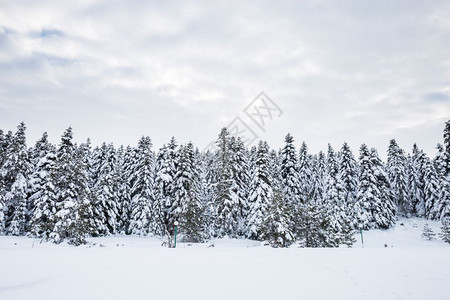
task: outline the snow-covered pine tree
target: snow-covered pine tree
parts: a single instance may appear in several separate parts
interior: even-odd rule
[[[250,170],[248,154],[243,141],[239,138],[232,137],[230,140],[230,158],[231,174],[230,181],[231,179],[230,195],[233,204],[230,211],[230,220],[233,224],[233,230],[228,235],[232,236],[245,235],[246,231],[246,223],[248,212],[248,191],[250,183]]]
[[[427,157],[425,157],[425,162],[423,167],[424,177],[424,190],[425,212],[425,218],[433,220],[439,219],[438,209],[437,211],[436,207],[438,206],[440,193],[439,179],[434,166],[430,159]]]
[[[445,123],[444,134],[443,133],[444,138],[444,142],[446,157],[445,156],[446,162],[446,166],[445,175],[448,176],[450,175],[450,120]]]
[[[441,232],[438,234],[441,239],[445,242],[450,244],[450,220],[447,218],[446,218],[442,220]]]
[[[406,216],[411,213],[412,209],[412,205],[410,200],[410,196],[408,190],[407,160],[402,149],[398,145],[395,139],[392,139],[390,142],[387,155],[387,167],[386,167],[390,182],[391,182],[391,187],[393,194],[395,203],[397,206],[399,215]]]
[[[280,174],[281,184],[283,196],[292,208],[298,205],[300,201],[300,183],[299,179],[298,162],[296,150],[294,144],[294,139],[291,134],[288,133],[285,138],[285,145],[282,149],[280,153]]]
[[[270,203],[273,199],[272,178],[269,171],[269,147],[266,142],[260,141],[258,145],[255,161],[254,171],[249,191],[249,214],[247,223],[248,227],[247,236],[252,239],[261,239],[261,231],[260,231]]]
[[[114,172],[116,165],[116,155],[114,147],[112,144],[103,143],[99,151],[98,161],[96,165],[98,166],[97,175],[97,180],[94,185],[93,190],[93,196],[94,200],[93,204],[94,214],[96,218],[98,218],[96,223],[100,234],[115,234],[117,229],[118,209],[117,211],[118,195],[118,182]]]
[[[306,144],[304,141],[299,151],[299,175],[300,197],[301,203],[305,203],[311,199],[312,185],[311,157],[308,153],[308,149]]]
[[[322,204],[319,208],[319,212],[323,221],[326,240],[325,241],[326,246],[336,247],[342,244],[346,244],[350,247],[354,242],[353,233],[351,221],[346,212],[345,198],[346,194],[339,173],[339,169],[336,154],[329,143],[328,148],[327,164],[328,168],[325,180],[326,181]]]
[[[423,170],[425,158],[424,152],[420,150],[415,143],[413,146],[412,155],[409,161],[409,187],[408,185],[409,192],[409,196],[411,203],[411,213],[416,216],[421,217],[425,216],[425,207],[424,184],[424,174]]]
[[[289,227],[289,231],[283,230],[287,235],[285,243],[289,241],[288,236],[293,233],[291,231],[295,224],[296,220],[294,218],[295,213],[302,204],[299,165],[297,154],[294,143],[294,139],[292,135],[288,133],[285,138],[285,146],[280,150],[279,161],[280,165],[279,169],[279,173],[273,173],[273,177],[275,181],[275,191],[273,200],[270,209],[279,214],[281,214],[277,217],[279,222],[287,222]],[[279,179],[279,185],[275,180]],[[280,229],[285,225],[280,225]]]
[[[325,154],[321,150],[315,160],[313,175],[312,201],[317,205],[321,205],[323,201],[326,187],[326,182],[327,166]]]
[[[435,239],[435,235],[436,235],[431,228],[428,223],[425,223],[425,224],[422,230],[422,237],[428,240],[432,240]]]
[[[270,200],[267,208],[267,212],[264,217],[259,230],[261,239],[269,242],[271,246],[276,248],[281,247],[289,247],[294,241],[294,235],[291,229],[291,221],[289,209],[282,187],[279,184],[274,186],[273,196]]]
[[[444,130],[444,149],[438,153],[440,157],[438,161],[439,163],[439,177],[440,193],[438,203],[438,209],[437,207],[439,218],[442,220],[450,220],[450,120],[446,122]]]
[[[56,243],[60,243],[65,239],[71,239],[74,235],[78,234],[73,227],[76,221],[76,214],[77,206],[87,199],[89,190],[88,187],[87,169],[77,151],[77,147],[72,143],[73,135],[72,129],[70,126],[62,135],[60,144],[56,153],[55,169],[56,207],[56,211],[53,230],[49,236],[50,240]]]
[[[180,209],[180,205],[175,195],[176,188],[175,187],[175,179],[179,166],[179,157],[178,146],[174,137],[173,136],[169,143],[160,149],[157,155],[155,173],[156,171],[155,184],[156,205],[153,210],[156,214],[155,220],[159,221],[158,226],[159,234],[164,235],[168,238],[168,246],[171,247],[175,228],[174,222],[179,219]]]
[[[309,248],[324,247],[329,247],[328,234],[325,229],[329,226],[323,218],[323,215],[317,205],[311,202],[299,206],[301,208],[296,212],[296,216],[298,221],[294,229],[296,239],[300,246]]]
[[[55,186],[56,182],[55,165],[56,156],[54,152],[50,152],[43,156],[39,161],[32,176],[32,179],[34,183],[33,193],[29,199],[34,203],[34,207],[31,218],[31,235],[48,239],[50,233],[53,231],[55,220],[55,215],[57,211],[56,202],[57,204],[57,195]]]
[[[357,196],[357,200],[355,206],[355,210],[358,223],[365,229],[378,228],[386,229],[391,227],[395,222],[395,214],[396,210],[391,197],[389,189],[389,181],[387,176],[383,169],[382,163],[374,149],[370,151],[364,143],[360,149],[360,161],[359,184]]]
[[[182,240],[186,242],[200,242],[204,240],[203,227],[203,211],[201,199],[201,181],[198,157],[192,143],[188,143],[179,147],[179,162],[177,170],[174,180],[175,198],[177,203],[179,204],[177,213],[179,224],[179,232],[182,236]]]
[[[385,166],[379,157],[376,149],[372,147],[371,152],[371,156],[372,166],[374,167],[375,175],[377,182],[378,190],[381,192],[380,197],[380,202],[376,204],[380,207],[375,211],[374,217],[379,228],[390,228],[395,225],[396,219],[397,209],[395,204],[393,198],[390,181],[388,176],[385,170]]]
[[[128,231],[130,219],[130,208],[131,204],[129,179],[130,177],[132,164],[132,158],[133,152],[131,147],[129,146],[125,148],[122,145],[117,152],[117,161],[114,170],[114,177],[118,184],[118,201],[117,205],[118,213],[118,232],[123,233],[129,233]]]
[[[211,187],[213,191],[212,200],[213,206],[215,210],[214,223],[214,228],[215,236],[220,237],[227,235],[235,235],[237,232],[237,228],[238,224],[237,215],[233,215],[234,209],[234,204],[232,196],[232,176],[233,172],[231,162],[231,137],[227,129],[223,127],[216,142],[217,150],[214,157],[214,169]]]
[[[356,198],[358,187],[358,179],[359,167],[357,161],[356,161],[351,149],[347,143],[344,143],[341,149],[339,159],[339,174],[338,172],[339,179],[342,183],[344,190],[345,205],[346,209],[346,214],[352,222],[352,226],[355,227],[355,220],[356,220],[354,208],[356,202]]]
[[[11,142],[8,146],[2,172],[4,188],[6,193],[4,197],[6,210],[5,226],[10,234],[15,235],[24,235],[27,228],[29,219],[28,210],[29,177],[31,173],[32,168],[26,144],[26,134],[25,136],[26,127],[23,122],[18,125],[16,133],[12,137]]]
[[[153,189],[154,177],[154,156],[151,149],[152,145],[150,137],[143,136],[140,140],[133,156],[132,171],[130,175],[130,182],[132,185],[130,191],[131,203],[130,220],[128,232],[132,234],[147,235],[156,220],[153,219],[153,213],[152,209],[155,203],[155,198]]]
[[[207,152],[200,154],[201,158],[201,166],[202,170],[201,174],[202,180],[202,204],[204,215],[203,214],[204,226],[204,232],[207,239],[215,235],[215,230],[214,225],[216,212],[213,201],[214,197],[215,177],[216,173],[215,164],[215,153],[210,153],[212,152],[208,151]]]

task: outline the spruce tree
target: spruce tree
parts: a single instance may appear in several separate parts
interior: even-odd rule
[[[394,201],[397,206],[399,214],[403,216],[407,216],[412,210],[410,198],[408,191],[407,160],[402,149],[398,145],[395,139],[392,139],[389,145],[387,159],[387,171],[391,185],[392,190],[394,198]]]
[[[296,150],[294,144],[294,139],[291,134],[287,134],[285,138],[285,145],[281,151],[280,156],[280,174],[282,189],[283,196],[287,201],[292,208],[296,206],[300,201],[300,183],[298,167],[299,167],[298,162]]]
[[[411,203],[411,213],[416,216],[421,217],[425,216],[425,206],[424,183],[424,170],[423,172],[425,157],[423,151],[419,150],[416,144],[414,144],[412,154],[410,161],[409,174],[409,196]]]
[[[233,171],[231,163],[232,154],[231,153],[231,137],[227,129],[223,128],[216,142],[217,150],[214,157],[214,172],[211,187],[213,191],[212,200],[215,211],[214,214],[214,228],[215,236],[220,237],[227,235],[234,235],[237,230],[237,218],[234,208],[234,201],[232,193],[233,181]]]
[[[174,222],[179,220],[180,214],[180,204],[175,195],[176,190],[175,185],[176,176],[179,166],[179,157],[178,146],[173,136],[168,144],[163,146],[159,151],[156,160],[156,175],[155,180],[156,206],[154,210],[157,216],[155,219],[159,221],[159,226],[160,234],[166,235],[169,240],[169,246],[171,246],[171,240],[174,235],[175,226]]]
[[[269,205],[273,198],[272,179],[269,170],[269,147],[266,142],[260,141],[258,145],[255,162],[255,168],[249,190],[249,213],[247,225],[248,225],[248,231],[247,236],[252,239],[261,239],[261,227]]]
[[[150,138],[144,136],[139,141],[137,149],[135,150],[132,172],[130,176],[131,187],[130,192],[131,201],[130,220],[128,232],[132,234],[147,235],[151,230],[152,223],[157,221],[153,219],[152,209],[155,203],[155,198],[153,189],[154,175],[153,171],[154,165],[154,156],[151,150],[152,144]]]
[[[93,188],[93,195],[95,200],[93,204],[94,212],[98,219],[97,225],[100,230],[100,233],[105,234],[115,234],[117,229],[118,212],[117,208],[118,198],[118,182],[114,172],[116,165],[116,155],[114,147],[112,144],[103,143],[99,151],[97,176],[98,176]]]
[[[450,223],[449,219],[446,218],[442,220],[441,232],[438,234],[441,239],[446,243],[449,243],[450,245]]]
[[[77,147],[72,143],[73,135],[72,129],[70,126],[62,135],[60,144],[56,153],[55,172],[55,179],[56,197],[57,201],[56,203],[55,226],[49,236],[52,242],[59,243],[66,239],[71,239],[76,232],[72,229],[76,220],[76,211],[77,205],[87,199],[89,190],[88,188],[87,169],[77,153]]]
[[[308,149],[306,144],[304,141],[299,151],[299,175],[300,197],[301,203],[305,203],[311,199],[312,185],[311,157],[308,153]]]
[[[179,220],[179,231],[185,242],[200,242],[204,240],[203,227],[203,211],[201,199],[201,181],[198,157],[192,143],[187,144],[179,147],[179,162],[174,182],[176,204],[179,203],[178,222]]]
[[[2,171],[3,177],[4,201],[6,214],[4,222],[8,232],[13,235],[24,235],[27,228],[29,219],[28,209],[29,178],[32,168],[26,144],[26,126],[22,121],[17,128],[17,132],[13,135],[6,151],[6,155]]]
[[[395,222],[395,216],[396,210],[395,205],[392,201],[392,196],[390,190],[389,180],[386,173],[384,172],[382,163],[374,149],[370,151],[364,143],[360,149],[360,161],[359,184],[355,209],[357,220],[364,230],[375,228],[387,229],[393,226]]]
[[[428,223],[425,223],[425,224],[422,231],[422,237],[428,240],[432,240],[435,239],[435,235],[436,235],[431,228]]]
[[[54,227],[57,209],[56,205],[57,201],[57,192],[55,188],[56,180],[55,164],[56,156],[54,152],[50,152],[40,159],[37,165],[32,177],[35,182],[33,192],[30,199],[34,204],[34,208],[32,212],[31,223],[31,234],[37,237],[48,238]]]
[[[430,159],[426,156],[425,160],[423,172],[424,172],[424,190],[425,212],[425,217],[428,219],[435,220],[439,218],[439,213],[437,209],[439,201],[440,189],[438,175],[434,166]]]
[[[341,244],[346,244],[350,246],[354,241],[350,218],[347,214],[345,202],[346,202],[345,196],[346,196],[343,183],[339,174],[338,162],[334,151],[330,144],[328,146],[328,158],[327,163],[328,167],[328,171],[326,175],[326,187],[323,198],[322,204],[319,211],[322,216],[321,218],[324,222],[324,230],[326,234],[326,245],[335,247]]]

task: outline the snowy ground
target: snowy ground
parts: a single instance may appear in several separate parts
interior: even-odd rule
[[[124,237],[123,236],[91,239],[96,245],[89,247],[73,247],[66,245],[40,244],[38,240],[26,238],[0,237],[0,299],[10,300],[19,299],[327,299],[449,299],[450,273],[450,246],[438,240],[428,242],[420,237],[424,220],[400,220],[394,230],[364,232],[365,249],[361,248],[360,240],[351,248],[327,249],[303,249],[299,248],[277,249],[262,246],[257,242],[245,240],[215,240],[208,244],[194,245],[179,244],[178,249],[168,249],[160,246],[162,241],[154,238]],[[431,222],[430,226],[439,233],[439,223]],[[212,242],[216,246],[208,247]]]

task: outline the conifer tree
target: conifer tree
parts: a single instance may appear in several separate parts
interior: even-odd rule
[[[249,190],[249,215],[247,225],[248,223],[248,237],[252,239],[261,239],[261,227],[263,223],[264,217],[266,215],[270,201],[273,199],[272,179],[269,172],[269,147],[266,142],[260,141],[258,144],[255,163],[255,168]]]
[[[77,153],[77,147],[72,143],[73,135],[72,129],[70,126],[63,134],[61,138],[61,142],[56,153],[55,172],[55,178],[56,198],[57,200],[55,218],[54,222],[55,226],[49,236],[52,242],[59,243],[66,239],[72,238],[74,234],[78,234],[73,230],[76,219],[76,211],[77,205],[88,197],[89,190],[87,184],[87,170],[80,157]]]
[[[233,236],[244,235],[246,231],[246,226],[245,222],[247,218],[249,206],[247,201],[248,197],[248,191],[250,183],[250,176],[249,172],[250,168],[248,160],[248,154],[245,148],[243,141],[239,138],[232,137],[230,140],[230,157],[231,175],[230,179],[231,183],[230,192],[231,199],[233,204],[230,210],[230,216],[227,218],[234,224],[230,227],[234,228],[227,234]]]
[[[412,211],[410,197],[408,190],[407,160],[402,149],[398,145],[395,139],[391,139],[388,150],[387,163],[387,171],[391,185],[392,191],[394,198],[395,204],[397,205],[398,211],[400,215],[406,216]]]
[[[422,231],[422,237],[428,240],[433,240],[436,234],[435,234],[431,228],[428,223],[425,223],[425,224]]]
[[[223,128],[216,142],[217,149],[214,159],[214,170],[211,188],[213,189],[212,202],[215,210],[214,223],[214,229],[216,237],[222,237],[226,235],[234,235],[237,229],[236,215],[233,215],[234,209],[233,210],[234,205],[232,193],[233,180],[232,179],[233,172],[231,164],[231,137],[227,129]]]
[[[315,160],[313,176],[313,181],[312,200],[316,205],[320,205],[323,201],[326,188],[326,181],[327,167],[326,158],[323,152],[320,151]]]
[[[343,184],[339,175],[339,170],[336,155],[330,144],[328,146],[328,171],[326,175],[326,187],[320,212],[324,221],[326,236],[326,240],[327,246],[339,246],[339,244],[346,244],[350,246],[354,241],[353,237],[353,232],[351,228],[351,221],[347,214],[345,202],[346,201],[345,196],[346,196]]]
[[[97,225],[101,233],[106,234],[110,233],[112,234],[116,233],[118,214],[117,206],[118,200],[118,182],[114,172],[116,164],[116,155],[114,147],[112,144],[103,143],[99,152],[100,156],[98,158],[98,172],[97,170],[98,177],[93,189],[95,202],[93,204],[94,208],[94,212],[98,219]]]
[[[179,166],[179,157],[178,146],[174,138],[172,137],[171,141],[160,149],[157,156],[156,161],[155,194],[156,193],[157,204],[154,210],[158,217],[154,219],[159,221],[160,234],[166,235],[169,240],[169,246],[171,246],[171,240],[174,234],[175,227],[174,222],[179,220],[180,210],[180,205],[175,195],[176,190],[175,185],[176,176]]]
[[[280,176],[282,188],[283,197],[288,201],[290,207],[294,208],[300,201],[300,185],[299,176],[297,155],[296,150],[294,144],[294,139],[291,134],[287,134],[285,138],[285,145],[281,151],[280,156]]]
[[[279,185],[274,187],[273,198],[269,202],[267,209],[267,212],[264,217],[259,230],[260,232],[261,239],[269,242],[271,246],[276,248],[281,247],[289,247],[294,241],[294,236],[291,230],[291,223],[286,199],[284,199],[285,195],[282,191],[282,189]]]
[[[450,245],[450,223],[449,219],[446,218],[442,220],[441,233],[440,231],[439,236],[445,243],[449,243]]]
[[[118,221],[117,219],[118,231],[121,233],[129,233],[128,230],[130,218],[130,207],[131,203],[130,192],[130,187],[129,180],[131,172],[131,164],[132,160],[131,157],[133,152],[131,147],[124,148],[122,145],[117,152],[117,160],[116,164],[114,168],[114,178],[118,185],[118,191],[117,189],[118,199],[117,207],[118,213]]]
[[[374,149],[370,151],[364,143],[360,149],[360,163],[359,184],[355,209],[358,222],[364,229],[379,228],[386,229],[391,227],[395,222],[395,216],[396,210],[389,189],[389,181],[387,176],[383,169],[382,163]]]
[[[174,184],[175,184],[175,198],[177,203],[179,203],[179,208],[178,217],[180,233],[183,237],[183,241],[188,242],[200,242],[204,240],[203,229],[203,210],[201,200],[201,179],[198,164],[198,158],[192,143],[187,144],[179,147],[179,155],[180,157]]]
[[[34,208],[32,212],[31,223],[31,234],[37,237],[48,238],[54,227],[57,209],[56,205],[57,201],[57,192],[55,188],[56,181],[55,166],[56,156],[54,152],[49,152],[39,160],[32,177],[35,182],[33,192],[30,199],[34,204]]]
[[[425,218],[434,220],[439,218],[439,213],[437,207],[438,207],[440,192],[439,180],[434,166],[430,159],[426,156],[425,160],[423,172],[424,172],[424,190],[425,212]]]
[[[139,141],[138,146],[135,152],[130,181],[132,184],[130,191],[131,203],[130,220],[128,232],[132,234],[147,235],[149,232],[153,222],[153,214],[152,207],[155,202],[155,198],[153,188],[153,182],[154,175],[153,171],[154,165],[154,158],[153,153],[151,150],[152,144],[150,138],[143,136]]]
[[[24,235],[27,228],[29,219],[28,207],[29,178],[32,168],[26,144],[26,134],[25,136],[26,126],[22,121],[17,128],[17,132],[13,135],[6,151],[6,156],[2,170],[4,190],[4,199],[6,215],[4,221],[9,233],[13,235]]]
[[[308,149],[306,144],[307,143],[303,142],[299,152],[299,175],[300,195],[300,199],[302,203],[306,203],[307,201],[311,199],[311,192],[312,176],[311,163],[311,159],[308,153]]]
[[[425,158],[423,151],[419,150],[415,143],[413,146],[413,152],[410,160],[409,173],[409,187],[408,185],[409,192],[409,196],[411,203],[411,213],[416,216],[421,217],[425,216],[425,207],[424,184],[424,174],[423,170]]]

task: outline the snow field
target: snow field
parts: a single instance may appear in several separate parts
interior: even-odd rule
[[[2,260],[2,271],[0,275],[0,299],[14,300],[19,299],[448,299],[447,287],[450,283],[450,246],[439,240],[427,241],[420,236],[425,221],[417,219],[399,220],[395,229],[384,231],[376,230],[364,233],[365,249],[361,248],[360,240],[351,248],[308,249],[293,247],[286,249],[276,249],[261,246],[261,242],[228,239],[214,240],[209,243],[192,245],[182,244],[176,249],[161,248],[161,240],[154,238],[141,238],[134,236],[121,236],[89,239],[95,245],[76,247],[46,243],[40,244],[38,240],[21,237],[0,237],[0,253]],[[428,222],[435,232],[439,232],[439,222]]]

